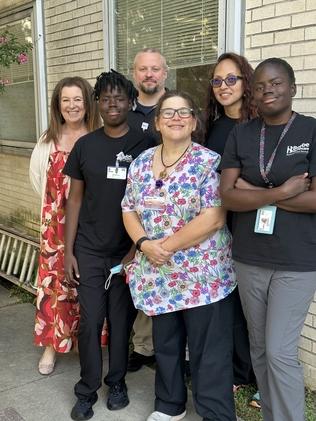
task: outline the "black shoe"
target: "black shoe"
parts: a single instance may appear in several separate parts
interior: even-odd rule
[[[127,392],[127,388],[125,383],[126,382],[122,381],[114,384],[109,387],[107,403],[107,408],[110,410],[117,410],[121,409],[125,407],[129,404],[129,400]]]
[[[93,417],[94,413],[92,409],[92,407],[96,402],[98,398],[97,394],[96,393],[93,397],[86,399],[78,399],[71,412],[71,418],[76,421],[83,421],[88,420]]]
[[[147,364],[151,364],[155,362],[155,356],[145,356],[134,351],[130,356],[129,359],[128,364],[127,371],[131,372],[135,372],[139,370],[142,366]]]

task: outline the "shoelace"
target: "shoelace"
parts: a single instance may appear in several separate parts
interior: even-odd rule
[[[123,390],[123,385],[119,384],[114,384],[116,385],[111,386],[110,393],[116,396],[120,394]]]

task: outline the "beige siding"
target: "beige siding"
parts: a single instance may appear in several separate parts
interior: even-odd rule
[[[265,58],[276,56],[286,60],[294,67],[298,88],[296,97],[294,101],[294,109],[302,113],[316,117],[316,31],[315,27],[316,17],[316,0],[246,0],[245,50],[245,54],[254,66]],[[302,331],[299,354],[304,367],[305,383],[316,391],[316,296],[311,306]]]

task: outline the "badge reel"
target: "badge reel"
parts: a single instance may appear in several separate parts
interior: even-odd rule
[[[110,273],[107,279],[106,279],[104,287],[106,291],[109,288],[111,281],[113,275],[118,274],[122,271],[123,267],[123,264],[120,264],[115,266],[110,269]]]
[[[126,180],[127,174],[127,168],[125,167],[120,167],[120,162],[128,162],[128,163],[132,162],[132,158],[133,159],[131,155],[125,155],[123,151],[120,152],[120,153],[116,155],[116,161],[115,166],[108,166],[107,169],[107,179]]]

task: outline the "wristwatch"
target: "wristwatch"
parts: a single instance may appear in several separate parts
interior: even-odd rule
[[[144,241],[149,240],[149,238],[145,236],[144,236],[140,238],[139,238],[136,243],[136,249],[140,251],[141,251],[141,246]]]

